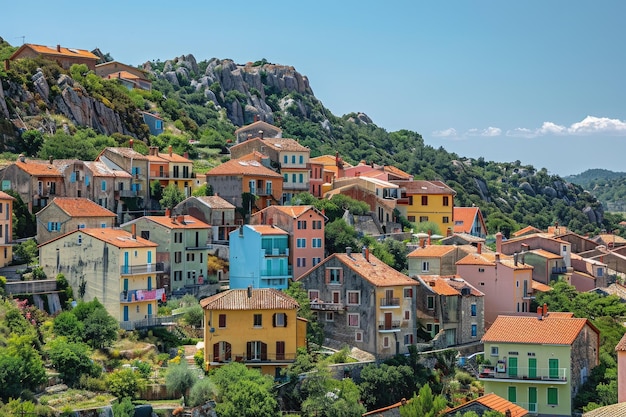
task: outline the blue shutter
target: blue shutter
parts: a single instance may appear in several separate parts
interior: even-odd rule
[[[85,182],[86,186],[89,186],[90,184],[90,178],[87,174],[85,177]]]
[[[48,222],[48,228],[47,226],[48,231],[52,231],[52,222]]]
[[[72,172],[70,178],[70,182],[72,183],[76,181],[76,176],[75,172]]]

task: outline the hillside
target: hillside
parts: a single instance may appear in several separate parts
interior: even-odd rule
[[[558,222],[582,233],[593,233],[604,228],[615,228],[614,224],[608,224],[600,202],[577,185],[541,170],[515,162],[498,162],[466,158],[426,144],[419,133],[407,130],[389,132],[377,126],[367,115],[358,112],[336,117],[316,98],[306,76],[299,73],[293,67],[261,61],[237,64],[231,60],[214,58],[198,62],[191,54],[162,62],[147,62],[142,67],[153,81],[152,91],[128,90],[115,80],[103,80],[78,65],[66,72],[52,62],[30,59],[13,62],[9,71],[0,71],[0,150],[10,153],[6,157],[22,152],[41,157],[90,157],[104,147],[126,144],[131,137],[162,148],[172,145],[177,153],[187,151],[202,170],[225,160],[236,127],[253,122],[255,116],[281,127],[284,137],[294,138],[310,148],[312,156],[338,153],[349,163],[365,162],[396,166],[420,179],[442,179],[457,191],[455,206],[477,205],[482,209],[490,232],[501,231],[506,235],[529,224],[542,228]],[[140,116],[140,111],[157,111],[165,122],[167,132],[156,137],[150,135]],[[23,137],[36,137],[35,130],[43,133],[42,143],[35,146]],[[6,42],[0,49],[0,56],[5,56],[11,48]]]
[[[592,169],[577,175],[565,177],[565,180],[578,185],[595,196],[603,205],[606,210],[612,212],[626,212],[626,173],[622,172],[617,172],[601,169]]]

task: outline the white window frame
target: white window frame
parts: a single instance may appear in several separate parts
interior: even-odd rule
[[[356,313],[348,313],[347,316],[347,326],[350,327],[355,328],[359,328],[360,326],[360,314]],[[356,316],[356,324],[351,324],[351,319],[354,319]]]
[[[422,272],[429,272],[429,261],[422,261]]]
[[[353,291],[350,290],[346,291],[346,304],[354,306],[361,305],[361,292],[359,291]],[[358,298],[358,302],[355,303],[350,301],[350,296],[352,295],[356,295]]]

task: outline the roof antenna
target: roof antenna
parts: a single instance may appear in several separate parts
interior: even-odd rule
[[[22,40],[22,46],[25,42],[25,37],[24,35],[22,36],[15,37],[18,39],[21,38]]]

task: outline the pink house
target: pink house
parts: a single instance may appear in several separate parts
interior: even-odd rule
[[[293,278],[297,279],[314,266],[321,262],[325,257],[324,233],[326,217],[321,212],[311,205],[303,206],[270,206],[252,215],[250,221],[251,225],[273,225],[289,232],[289,263],[293,268]]]
[[[519,313],[530,314],[530,302],[533,291],[532,286],[533,282],[532,277],[533,266],[519,262],[517,257],[503,255],[498,251],[494,253],[486,253],[480,250],[461,259],[456,263],[458,275],[484,294],[485,328],[495,321],[498,315],[515,315]],[[501,234],[497,233],[496,239],[501,238]]]

